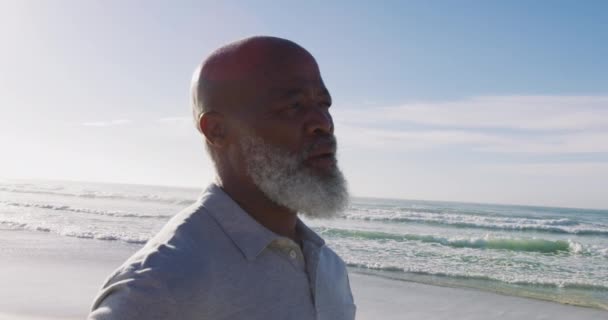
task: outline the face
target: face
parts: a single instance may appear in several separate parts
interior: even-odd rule
[[[255,89],[259,94],[258,103],[241,114],[239,129],[239,151],[246,172],[260,190],[275,202],[288,208],[312,216],[327,216],[340,211],[346,207],[348,200],[345,180],[337,166],[336,155],[336,143],[332,118],[330,114],[331,98],[321,78],[316,62],[307,52],[300,52],[291,56],[255,81]]]

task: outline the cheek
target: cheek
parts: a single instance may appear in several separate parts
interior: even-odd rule
[[[291,154],[299,155],[304,151],[305,145],[302,140],[301,135],[293,132],[285,132],[278,135],[274,141],[274,144]]]
[[[227,147],[226,152],[226,159],[225,159],[228,164],[231,171],[239,175],[246,175],[247,171],[246,166],[246,159],[242,149],[240,145],[236,144],[232,144]]]
[[[285,150],[291,153],[295,153],[299,152],[303,145],[303,130],[301,126],[293,122],[283,122],[279,124],[267,124],[261,127],[260,128],[258,135],[268,143]]]

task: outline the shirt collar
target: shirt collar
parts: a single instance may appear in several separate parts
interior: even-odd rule
[[[201,198],[202,206],[208,209],[211,214],[228,236],[240,250],[248,261],[252,261],[272,242],[281,237],[260,224],[240,207],[222,188],[215,184],[211,184],[204,192]],[[324,240],[308,227],[298,218],[296,226],[296,230],[300,238],[304,241],[311,241],[317,248],[325,244]]]
[[[317,233],[312,230],[307,226],[298,218],[296,224],[296,231],[297,233],[299,238],[303,241],[308,241],[312,242],[313,245],[317,247],[322,247],[325,243],[324,239],[321,238]]]

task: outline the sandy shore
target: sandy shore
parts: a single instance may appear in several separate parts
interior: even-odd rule
[[[589,308],[584,308],[537,300],[507,296],[470,289],[439,287],[422,284],[385,279],[367,275],[351,274],[351,286],[358,306],[357,319],[381,319],[385,320],[400,319],[428,319],[439,320],[448,319],[452,320],[457,319],[477,320],[488,319],[516,320],[523,319],[539,319],[563,320],[570,319],[608,319],[608,312]]]
[[[0,319],[84,319],[96,293],[106,277],[140,246],[130,246],[117,242],[79,239],[59,236],[42,232],[33,232],[0,230]]]
[[[84,319],[96,293],[105,278],[140,246],[116,242],[77,239],[45,233],[4,230],[0,229],[0,319],[28,320],[49,319]],[[608,312],[600,310],[577,307],[548,302],[506,296],[467,289],[437,287],[409,282],[397,281],[359,274],[351,274],[351,284],[358,308],[357,319],[550,319],[608,319]]]

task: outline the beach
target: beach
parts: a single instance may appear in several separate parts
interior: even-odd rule
[[[354,198],[347,211],[333,219],[302,219],[347,263],[359,319],[595,319],[608,317],[608,211],[601,210],[366,198]],[[97,292],[111,272],[142,246],[174,215],[197,199],[203,189],[84,182],[26,180],[0,180],[0,319],[82,319],[86,316]]]
[[[95,317],[154,318],[293,318],[353,318],[368,320],[608,319],[608,58],[608,1],[564,1],[294,1],[290,2],[228,1],[38,1],[0,0],[0,35],[5,48],[0,58],[0,320],[86,319],[94,306]]]
[[[0,319],[84,319],[96,293],[109,273],[136,250],[138,246],[128,246],[115,242],[89,241],[33,231],[0,230],[0,282],[3,286],[0,290]]]
[[[94,297],[105,278],[129,256],[139,248],[140,244],[127,244],[116,241],[70,238],[49,233],[8,229],[0,229],[0,282],[2,286],[0,293],[0,319],[28,320],[41,319],[85,319]],[[357,307],[357,319],[367,320],[378,319],[585,319],[600,319],[608,316],[608,312],[596,309],[571,306],[557,303],[502,295],[470,289],[442,287],[404,281],[397,281],[351,272],[350,280]]]

